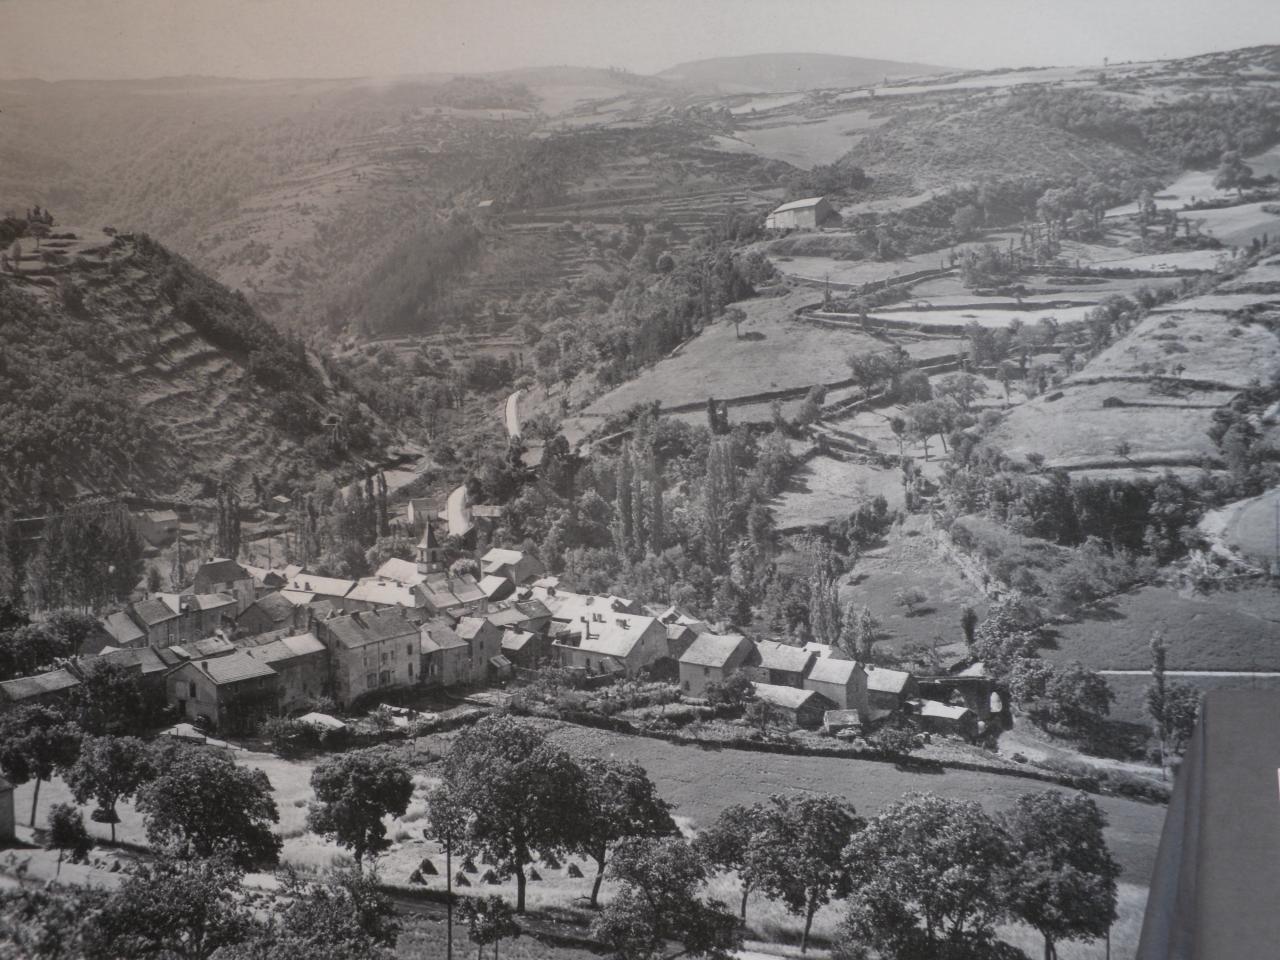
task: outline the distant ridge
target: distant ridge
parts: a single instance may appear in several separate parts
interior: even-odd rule
[[[953,68],[922,64],[829,54],[803,53],[780,53],[711,58],[682,63],[660,72],[657,76],[689,85],[711,89],[719,93],[779,92],[834,87],[851,87],[891,79],[953,72]]]

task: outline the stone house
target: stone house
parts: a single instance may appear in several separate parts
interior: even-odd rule
[[[179,612],[159,597],[154,597],[143,600],[131,605],[128,611],[131,617],[145,634],[147,645],[157,648],[166,647],[181,642]]]
[[[426,685],[449,687],[469,684],[471,680],[471,645],[460,637],[446,618],[437,618],[423,624],[420,629],[420,649],[421,655],[420,682]]]
[[[752,679],[765,684],[803,688],[805,677],[815,659],[814,654],[799,647],[773,640],[761,640],[756,643],[757,655],[749,669]]]
[[[481,559],[481,576],[499,576],[514,585],[524,585],[545,575],[546,567],[539,559],[528,553],[522,551],[499,548],[492,548]]]
[[[236,601],[236,615],[244,611],[256,598],[256,590],[252,574],[234,560],[225,558],[215,558],[202,564],[197,571],[193,580],[191,592],[197,594],[225,593],[231,595]]]
[[[863,720],[869,718],[869,708],[866,671],[860,663],[851,660],[819,657],[813,663],[803,683],[804,688],[821,694],[834,704],[837,710],[856,710]]]
[[[590,674],[605,674],[620,673],[632,678],[667,654],[667,634],[665,625],[655,617],[615,613],[608,616],[593,617],[579,625],[579,629],[562,632],[552,646],[562,665],[583,670]]]
[[[681,690],[693,697],[704,697],[710,684],[722,684],[731,674],[745,666],[756,655],[755,646],[747,637],[737,634],[716,634],[707,632],[695,637],[679,658],[679,678]]]
[[[480,617],[463,617],[456,625],[455,632],[469,646],[470,664],[470,683],[484,684],[500,666],[492,661],[502,655],[502,631],[489,621]]]
[[[134,525],[140,535],[152,546],[159,547],[173,542],[179,534],[180,526],[178,515],[174,510],[162,510],[142,511],[134,516]]]
[[[258,598],[236,618],[236,629],[239,634],[245,636],[255,636],[281,630],[296,630],[304,626],[307,620],[306,606],[296,604],[279,592],[265,594]]]
[[[202,717],[222,733],[248,733],[263,719],[274,714],[279,700],[278,675],[271,666],[241,651],[216,658],[186,661],[174,669],[165,679],[169,700],[187,720],[194,722]]]
[[[417,683],[421,657],[421,644],[418,627],[400,607],[382,610],[358,611],[315,622],[314,628],[317,636],[329,650],[333,697],[340,705],[346,707],[363,697],[380,689]]]
[[[908,672],[867,666],[867,683],[868,705],[874,711],[885,711],[894,713],[902,709],[907,700],[915,698],[918,694],[918,685],[914,677]]]
[[[279,675],[276,710],[284,715],[302,709],[308,709],[322,697],[327,696],[330,684],[329,654],[327,649],[312,632],[277,638],[259,646],[244,647],[244,652],[255,659],[270,666]]]

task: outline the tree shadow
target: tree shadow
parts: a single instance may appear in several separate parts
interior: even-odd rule
[[[1099,601],[1087,607],[1077,610],[1074,615],[1074,619],[1078,622],[1086,621],[1105,622],[1112,622],[1125,619],[1125,615],[1119,612],[1117,604],[1111,599]]]
[[[937,613],[937,607],[927,605],[925,606],[918,606],[911,610],[905,612],[905,617],[910,618],[917,618]]]
[[[763,332],[757,331],[747,331],[738,337],[739,340],[748,341],[764,341],[767,337]]]

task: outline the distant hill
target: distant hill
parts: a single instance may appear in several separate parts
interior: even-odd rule
[[[892,79],[952,72],[951,68],[920,64],[828,54],[792,53],[788,54],[762,54],[714,58],[681,63],[656,75],[662,78],[723,93],[760,92],[778,92],[837,87],[852,87]]]
[[[9,260],[0,282],[0,503],[35,505],[87,495],[126,495],[192,500],[208,494],[211,481],[224,477],[247,487],[254,475],[269,483],[289,483],[378,454],[388,439],[386,430],[352,392],[335,382],[326,366],[298,340],[284,337],[256,314],[249,303],[144,235],[105,237],[102,232],[56,227],[39,245],[29,235],[3,244],[8,259],[20,252],[17,272]],[[12,232],[13,220],[0,220],[0,236]]]

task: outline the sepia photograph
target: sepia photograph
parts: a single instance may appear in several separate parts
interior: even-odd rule
[[[1092,960],[1280,959],[1280,3],[1265,0],[0,0],[0,960]]]

